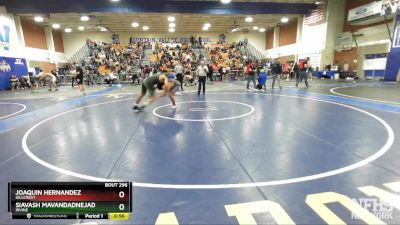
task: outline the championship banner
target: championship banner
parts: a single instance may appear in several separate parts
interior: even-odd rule
[[[9,88],[10,88],[10,79],[12,75],[16,75],[18,77],[28,75],[28,69],[26,60],[21,58],[16,58],[0,57],[0,90],[5,90]]]
[[[365,5],[349,10],[348,17],[348,22],[364,18],[375,15],[379,15],[381,13],[382,9],[382,3],[381,1],[377,2],[376,1],[369,4]]]

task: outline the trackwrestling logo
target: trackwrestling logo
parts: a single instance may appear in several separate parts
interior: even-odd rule
[[[5,72],[7,72],[11,71],[11,67],[7,62],[3,60],[0,64],[0,71]]]

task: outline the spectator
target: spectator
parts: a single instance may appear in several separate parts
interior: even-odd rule
[[[53,91],[53,89],[56,91],[58,91],[57,86],[56,84],[57,80],[56,76],[52,73],[46,73],[44,76],[49,79],[50,85],[49,89],[47,90],[49,91]]]
[[[76,70],[76,76],[77,82],[79,86],[80,91],[84,96],[86,95],[86,91],[85,86],[83,81],[84,77],[84,73],[81,67],[77,67]]]
[[[247,90],[250,91],[249,85],[251,80],[253,83],[253,88],[256,89],[256,87],[255,76],[257,71],[257,67],[255,61],[251,62],[250,61],[246,67],[246,72],[248,77],[247,82]]]
[[[310,67],[309,62],[310,58],[308,57],[304,60],[300,61],[299,66],[299,74],[300,74],[299,78],[296,83],[296,86],[297,88],[300,81],[301,83],[304,78],[305,82],[306,87],[309,87],[307,79],[307,71],[308,71]]]
[[[282,65],[277,58],[272,66],[272,74],[273,78],[272,85],[272,89],[274,89],[274,86],[277,79],[279,87],[281,90],[282,88],[282,87],[280,83],[280,79],[282,72]]]
[[[349,71],[349,65],[347,61],[344,62],[343,70],[347,75]]]
[[[295,62],[293,66],[293,70],[294,76],[296,80],[297,83],[297,79],[298,80],[300,76],[299,75],[299,67],[298,63]]]
[[[35,76],[33,72],[29,72],[29,76],[31,91],[31,93],[38,93],[38,80],[36,76]]]
[[[20,85],[18,78],[14,75],[12,75],[10,79],[11,86],[11,90],[13,91],[17,89],[19,89]]]
[[[207,63],[208,71],[207,77],[209,78],[210,82],[213,82],[213,69],[212,65],[208,64]]]
[[[21,76],[19,79],[20,87],[21,89],[25,89],[30,87],[29,82],[29,77],[27,76]]]
[[[183,86],[183,71],[184,69],[180,62],[179,61],[175,67],[175,70],[177,79],[180,83],[181,89],[181,91],[184,91]]]

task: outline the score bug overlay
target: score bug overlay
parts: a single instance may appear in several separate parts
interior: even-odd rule
[[[109,182],[105,183],[91,182],[10,182],[8,186],[9,200],[8,211],[10,212],[13,219],[119,219],[128,219],[129,215],[132,211],[132,186],[130,182]]]

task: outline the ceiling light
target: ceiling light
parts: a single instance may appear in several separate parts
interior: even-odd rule
[[[285,17],[283,17],[283,19],[282,17],[280,21],[283,23],[287,23],[289,20],[289,18]]]
[[[171,28],[175,28],[176,26],[176,24],[174,23],[170,23],[169,26]]]
[[[68,33],[72,32],[72,29],[70,28],[65,28],[65,32]]]
[[[205,22],[204,27],[209,27],[207,28],[211,27],[211,24],[210,23],[206,23]]]
[[[247,22],[253,22],[254,19],[251,17],[246,17],[245,20]]]
[[[260,28],[256,26],[255,27],[254,25],[253,30],[258,30]]]
[[[175,33],[175,28],[169,28],[169,32],[173,33],[174,31]]]
[[[111,2],[119,2],[121,0],[111,0]]]
[[[260,27],[259,32],[265,32],[267,30],[265,28],[261,28]]]
[[[230,0],[221,0],[221,3],[226,4],[230,3],[232,1]]]
[[[34,16],[34,20],[37,22],[43,22],[44,20],[44,18],[40,16],[36,16],[35,18]]]
[[[143,28],[142,29],[146,31],[150,29],[149,28],[148,26],[143,26]]]
[[[135,22],[134,21],[131,25],[131,26],[137,28],[135,27],[139,27],[139,23]]]
[[[58,24],[54,24],[51,26],[55,29],[59,29],[60,27],[60,25]]]
[[[207,31],[209,28],[210,27],[204,26],[203,26],[202,30],[205,31]]]
[[[83,31],[85,29],[84,26],[80,26],[79,25],[78,30]]]
[[[169,23],[170,22],[174,22],[175,21],[175,17],[171,16],[169,17],[168,18]]]
[[[82,21],[88,21],[90,19],[89,16],[81,16],[80,19]]]

